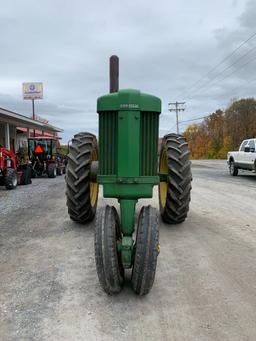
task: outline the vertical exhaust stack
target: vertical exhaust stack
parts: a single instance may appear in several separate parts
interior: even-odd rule
[[[118,56],[114,55],[113,54],[110,58],[110,79],[110,93],[118,92],[119,88],[119,60]]]

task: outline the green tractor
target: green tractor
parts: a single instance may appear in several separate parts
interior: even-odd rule
[[[161,102],[159,98],[130,89],[118,91],[118,57],[113,55],[110,59],[110,93],[97,99],[97,111],[99,115],[99,146],[94,134],[83,132],[75,135],[70,146],[66,177],[66,191],[68,211],[71,219],[79,223],[88,223],[96,216],[95,237],[95,253],[96,265],[99,281],[106,293],[111,294],[119,293],[123,287],[125,269],[132,269],[131,280],[134,292],[140,295],[146,295],[150,290],[154,281],[158,255],[160,250],[159,241],[159,223],[157,209],[149,205],[142,207],[138,217],[135,240],[133,236],[135,231],[135,214],[136,204],[140,198],[151,198],[153,194],[153,187],[158,185],[160,211],[163,221],[169,224],[177,224],[183,222],[186,218],[189,208],[192,175],[187,142],[183,136],[174,134],[167,134],[162,140],[159,157],[158,157],[159,125],[159,116],[161,112]],[[117,198],[120,206],[120,214],[115,207],[107,205],[96,210],[97,206],[99,185],[103,185],[103,198]]]

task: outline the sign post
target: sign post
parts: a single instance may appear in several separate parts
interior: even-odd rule
[[[34,103],[35,99],[43,99],[43,83],[41,82],[33,82],[28,83],[23,83],[23,99],[26,100],[32,100],[32,117],[34,121],[35,119],[35,105]],[[35,135],[35,128],[34,130],[34,137]]]

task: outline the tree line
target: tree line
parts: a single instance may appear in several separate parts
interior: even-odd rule
[[[184,135],[188,142],[192,159],[208,158],[226,158],[228,150],[237,150],[242,140],[250,138],[256,138],[256,100],[253,98],[247,98],[233,101],[232,102],[225,111],[219,109],[204,119],[201,123],[189,125],[184,132]]]

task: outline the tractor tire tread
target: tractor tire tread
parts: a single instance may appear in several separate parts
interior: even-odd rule
[[[144,206],[141,210],[138,224],[136,241],[136,245],[135,258],[132,273],[132,285],[134,292],[141,296],[148,294],[153,285],[156,269],[158,252],[159,238],[159,228],[158,215],[156,209],[150,206]]]
[[[167,153],[168,172],[167,183],[168,188],[167,193],[166,203],[164,207],[160,206],[161,215],[164,222],[171,224],[175,224],[182,223],[186,219],[189,209],[191,186],[192,177],[191,170],[191,162],[189,159],[189,155],[188,144],[183,136],[176,134],[168,134],[163,138],[162,147]]]
[[[68,162],[65,173],[66,185],[66,192],[68,212],[71,219],[80,223],[86,223],[92,220],[95,216],[97,204],[97,199],[94,206],[91,205],[90,194],[90,178],[91,156],[92,151],[97,148],[97,141],[95,135],[85,132],[77,134],[73,137],[68,156]]]
[[[5,185],[6,189],[11,190],[16,188],[17,186],[17,171],[15,169],[11,168],[7,168],[5,178]]]
[[[122,289],[124,280],[122,270],[120,270],[120,263],[118,258],[116,240],[116,229],[119,224],[118,216],[115,207],[106,205],[108,206],[103,207],[98,210],[96,218],[95,237],[95,255],[96,267],[99,280],[101,286],[107,294],[111,295],[119,293]]]

